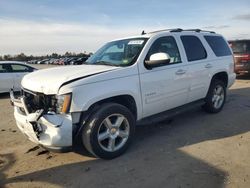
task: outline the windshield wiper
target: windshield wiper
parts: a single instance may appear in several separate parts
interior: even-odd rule
[[[109,62],[105,61],[97,61],[97,62],[93,64],[98,65],[103,65],[114,66],[118,66],[120,65],[113,64]]]

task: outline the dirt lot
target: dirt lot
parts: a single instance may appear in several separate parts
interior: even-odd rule
[[[9,187],[84,187],[88,188],[97,187],[141,187],[151,187],[155,188],[162,187],[201,187],[214,188],[229,187],[233,188],[240,187],[250,187],[250,78],[240,78],[230,90],[225,108],[221,113],[214,115],[208,114],[204,112],[199,108],[176,117],[172,122],[159,123],[136,128],[136,138],[128,151],[122,156],[116,159],[108,161],[92,158],[88,156],[86,152],[79,149],[75,152],[65,153],[61,154],[49,152],[41,148],[37,148],[20,133],[15,124],[13,116],[13,110],[9,103],[9,99],[8,95],[0,95],[0,187],[4,186]]]

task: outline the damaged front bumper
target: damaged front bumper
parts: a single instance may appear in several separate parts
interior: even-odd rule
[[[72,146],[72,118],[70,114],[51,114],[46,112],[42,109],[37,111],[33,113],[29,113],[25,101],[25,96],[15,97],[14,92],[10,91],[11,104],[14,106],[14,116],[18,127],[31,141],[49,149],[62,151]]]

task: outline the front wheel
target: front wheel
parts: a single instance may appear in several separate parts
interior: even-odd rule
[[[220,80],[213,80],[211,84],[207,95],[205,101],[206,102],[204,106],[205,111],[209,112],[210,113],[217,113],[221,111],[223,107],[226,100],[226,87],[224,82]]]
[[[100,106],[99,110],[93,114],[91,116],[88,122],[84,126],[82,137],[84,145],[89,152],[96,156],[100,158],[107,159],[112,159],[121,155],[128,147],[133,137],[135,130],[135,120],[133,114],[125,107],[119,104],[113,103],[108,103]]]

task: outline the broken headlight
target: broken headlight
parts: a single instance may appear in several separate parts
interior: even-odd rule
[[[64,113],[64,114],[69,112],[71,103],[71,96],[72,96],[70,92],[69,94],[59,95],[56,96],[57,99],[56,110],[57,113]]]

